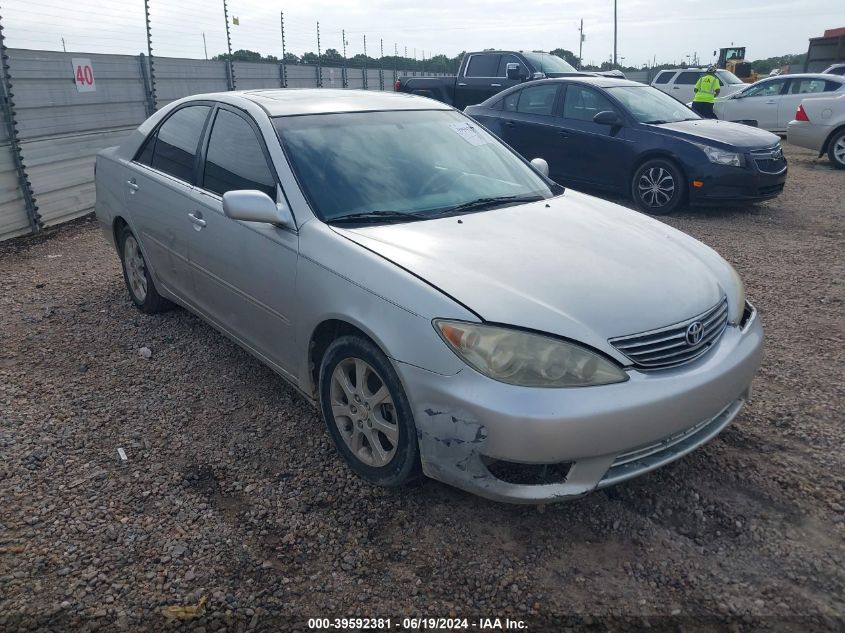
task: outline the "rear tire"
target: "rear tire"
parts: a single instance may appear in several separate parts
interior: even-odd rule
[[[387,357],[371,342],[359,336],[351,335],[338,338],[329,345],[321,361],[319,375],[319,395],[322,415],[328,431],[336,448],[352,470],[364,480],[374,485],[386,487],[398,487],[416,478],[420,471],[418,438],[410,405],[396,373]]]
[[[828,145],[828,156],[831,163],[836,169],[845,169],[845,128],[836,132],[830,139]]]
[[[139,310],[148,314],[163,312],[172,308],[173,304],[158,293],[137,240],[129,227],[125,225],[120,230],[118,236],[119,253],[123,271],[124,280],[131,299]]]
[[[680,170],[674,162],[667,159],[659,158],[646,161],[635,171],[631,184],[631,194],[639,210],[645,213],[653,215],[666,215],[675,211],[683,202],[686,192],[685,181]]]

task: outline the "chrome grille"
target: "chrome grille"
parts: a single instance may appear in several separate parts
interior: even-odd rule
[[[691,361],[702,355],[715,344],[726,327],[728,311],[727,299],[723,298],[718,304],[704,313],[678,324],[655,330],[627,336],[615,338],[608,340],[614,347],[632,361],[635,366],[646,369],[657,369],[675,366]],[[691,342],[689,332],[692,325],[697,323],[701,323],[700,340]]]
[[[764,173],[777,174],[782,172],[786,169],[787,165],[782,149],[779,145],[763,150],[752,150],[751,155],[755,162],[759,171]]]

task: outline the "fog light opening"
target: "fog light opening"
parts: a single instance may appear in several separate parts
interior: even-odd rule
[[[487,468],[494,477],[507,483],[522,485],[540,485],[565,483],[572,466],[572,462],[565,462],[546,464],[525,464],[484,457],[483,460]]]

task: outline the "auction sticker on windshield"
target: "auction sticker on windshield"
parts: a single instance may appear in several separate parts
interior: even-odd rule
[[[481,135],[472,124],[460,122],[451,124],[448,126],[471,145],[478,146],[490,143],[490,138]]]

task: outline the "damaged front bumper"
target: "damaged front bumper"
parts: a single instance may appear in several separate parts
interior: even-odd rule
[[[700,359],[679,368],[648,372],[629,370],[630,380],[624,383],[596,387],[563,389],[524,388],[500,383],[467,368],[452,376],[443,376],[403,363],[395,362],[414,409],[423,471],[430,477],[491,499],[514,503],[545,503],[581,496],[593,490],[627,480],[671,462],[711,439],[731,422],[749,396],[752,379],[759,366],[762,352],[762,328],[756,313],[741,328],[729,326],[713,349]]]

